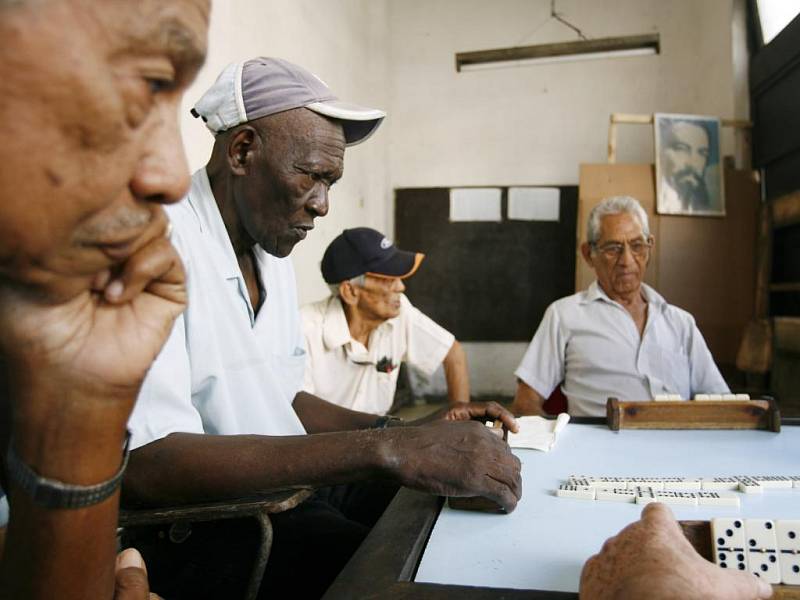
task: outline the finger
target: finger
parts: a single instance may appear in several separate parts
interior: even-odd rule
[[[143,560],[139,552],[132,548],[124,551],[118,555],[116,563],[114,600],[149,600],[150,596],[146,568]]]
[[[516,507],[518,502],[518,497],[512,491],[510,487],[487,476],[485,479],[486,487],[486,492],[480,494],[500,505],[508,513],[512,512]]]
[[[118,572],[123,569],[130,568],[135,568],[144,570],[146,574],[146,566],[142,557],[138,550],[134,548],[129,548],[124,550],[117,555],[115,568],[115,572]]]
[[[487,474],[487,476],[510,489],[517,499],[521,498],[522,490],[521,477],[519,467],[513,461],[497,462]]]
[[[146,290],[169,299],[180,300],[172,297],[174,295],[182,295],[185,291],[185,276],[182,263],[174,247],[166,238],[157,238],[131,256],[125,263],[119,275],[105,288],[105,297],[107,301],[117,304],[128,302]]]
[[[731,592],[725,596],[733,600],[749,600],[755,598],[760,600],[770,598],[773,593],[773,589],[771,585],[765,581],[748,573],[719,569],[720,575],[728,578],[727,586]]]
[[[512,413],[504,407],[496,402],[492,401],[478,406],[482,407],[482,413],[474,416],[480,416],[484,415],[500,421],[511,431],[517,434],[519,430],[517,422]]]
[[[642,511],[641,516],[641,520],[647,523],[651,526],[656,526],[677,525],[674,515],[670,508],[665,503],[656,502],[647,504]]]

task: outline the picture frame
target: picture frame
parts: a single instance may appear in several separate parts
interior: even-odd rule
[[[720,119],[716,117],[679,114],[656,113],[654,118],[655,159],[656,169],[656,213],[666,215],[725,216],[724,182],[720,142]]]

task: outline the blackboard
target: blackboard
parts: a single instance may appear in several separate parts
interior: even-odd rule
[[[462,341],[530,341],[548,305],[557,299],[574,293],[577,203],[577,186],[547,186],[560,188],[560,221],[528,221],[506,220],[508,188],[502,188],[502,222],[451,222],[449,217],[450,203],[450,188],[408,188],[395,190],[395,241],[401,249],[426,253],[426,257],[418,272],[406,281],[407,295],[413,304]]]

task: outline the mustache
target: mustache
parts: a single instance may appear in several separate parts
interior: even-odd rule
[[[132,208],[125,208],[116,213],[112,218],[100,220],[96,222],[88,223],[82,228],[81,233],[86,236],[97,237],[109,236],[132,229],[140,228],[150,223],[154,217],[152,211]]]
[[[702,174],[698,171],[690,167],[686,167],[674,173],[673,178],[676,180],[687,178],[693,179],[699,183],[703,178]]]

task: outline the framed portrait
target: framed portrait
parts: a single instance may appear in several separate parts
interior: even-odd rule
[[[713,117],[657,113],[654,119],[656,178],[656,209],[658,214],[721,216],[725,215],[724,183],[720,149],[720,119]]]

